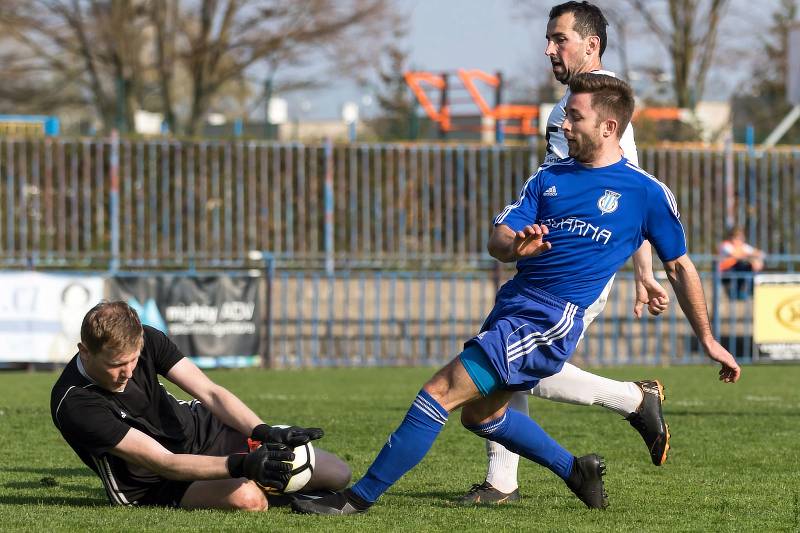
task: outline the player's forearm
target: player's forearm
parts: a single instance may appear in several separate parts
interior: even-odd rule
[[[227,457],[184,454],[169,454],[150,465],[146,465],[158,475],[167,479],[176,480],[205,480],[226,479],[231,477],[227,467]]]
[[[264,422],[258,416],[237,397],[225,388],[217,385],[211,392],[205,402],[206,406],[212,414],[225,424],[235,429],[244,435],[250,436],[253,428]]]
[[[513,250],[510,246],[509,248],[490,248],[489,251],[490,255],[499,261],[504,263],[508,263],[515,262],[517,259],[516,255]]]
[[[635,277],[638,280],[654,278],[653,271],[651,245],[646,239],[637,251],[633,255],[633,262]]]
[[[137,465],[167,479],[182,480],[223,479],[230,477],[226,463],[227,457],[183,454],[174,454],[151,437],[132,427],[120,442],[111,450],[112,454],[131,464]]]
[[[505,231],[504,226],[497,226],[491,236],[487,248],[490,255],[501,262],[513,262],[517,260],[517,255],[514,249],[514,235],[512,230]]]
[[[680,306],[701,343],[705,348],[709,342],[714,341],[708,317],[706,302],[700,278],[693,264],[685,254],[677,260],[665,263],[665,269],[669,280],[676,294]]]

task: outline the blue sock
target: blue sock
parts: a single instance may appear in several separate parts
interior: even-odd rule
[[[421,390],[415,399],[400,426],[390,435],[388,440],[364,476],[351,489],[354,493],[368,502],[373,503],[401,477],[419,463],[428,452],[447,420],[448,412],[425,391]]]
[[[572,469],[574,456],[560,445],[551,437],[531,418],[519,412],[509,408],[501,417],[485,424],[464,427],[478,435],[501,444],[509,450],[548,468],[564,480],[568,478]]]

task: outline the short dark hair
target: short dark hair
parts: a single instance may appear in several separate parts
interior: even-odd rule
[[[633,114],[635,103],[631,87],[624,81],[608,75],[592,73],[584,73],[574,76],[569,83],[569,88],[572,94],[587,93],[592,94],[592,108],[596,110],[602,121],[612,117],[618,121],[617,137],[620,138],[627,127]]]
[[[734,225],[727,230],[726,236],[729,240],[735,236],[740,233],[744,236],[744,230],[743,226],[739,225]]]
[[[598,36],[600,43],[600,56],[601,58],[607,46],[607,34],[606,29],[608,23],[600,8],[586,1],[569,1],[552,7],[549,14],[549,21],[568,13],[572,13],[575,19],[573,29],[584,39],[590,36],[594,35]]]
[[[84,317],[81,328],[81,342],[91,354],[110,353],[117,354],[141,348],[143,340],[143,328],[137,313],[127,303],[120,301],[102,302],[93,307]]]

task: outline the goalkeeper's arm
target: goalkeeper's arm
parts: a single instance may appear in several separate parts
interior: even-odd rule
[[[291,450],[281,446],[263,446],[256,450],[247,454],[233,454],[226,457],[186,454],[174,454],[162,446],[159,442],[135,428],[131,428],[122,440],[109,452],[129,463],[138,465],[166,479],[194,481],[245,477],[257,481],[263,485],[281,490],[290,477],[291,464],[282,461],[290,461],[295,458]]]
[[[225,424],[258,441],[271,444],[281,444],[293,447],[321,438],[324,432],[318,428],[302,428],[298,427],[280,428],[270,426],[266,424],[234,394],[210,380],[191,360],[184,358],[174,365],[167,374],[167,378],[205,405],[213,415]]]

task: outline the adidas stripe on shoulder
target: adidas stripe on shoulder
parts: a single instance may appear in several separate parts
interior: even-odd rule
[[[520,207],[526,195],[529,184],[535,179],[544,171],[552,167],[570,165],[574,163],[572,157],[554,162],[542,164],[537,170],[523,185],[519,198],[515,203],[507,205],[502,212],[495,217],[494,222],[495,225],[501,224],[503,221],[513,209]]]
[[[662,182],[652,175],[630,162],[626,162],[626,167],[636,171],[658,184],[665,196],[672,212],[676,217],[680,218],[675,197],[671,190]]]

